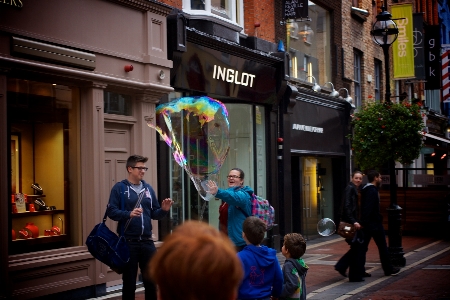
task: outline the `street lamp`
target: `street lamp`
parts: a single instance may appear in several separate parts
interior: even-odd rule
[[[406,263],[402,246],[401,227],[401,212],[402,208],[397,204],[397,191],[395,169],[395,161],[392,159],[388,161],[390,181],[390,205],[388,209],[388,229],[389,247],[392,263],[397,266],[405,266]],[[397,25],[392,19],[392,15],[386,11],[386,8],[383,3],[381,12],[376,16],[376,20],[371,31],[373,41],[382,47],[385,59],[385,75],[386,81],[385,102],[391,103],[390,82],[389,48],[391,45],[397,38],[399,31]]]

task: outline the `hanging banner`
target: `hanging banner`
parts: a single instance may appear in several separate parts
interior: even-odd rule
[[[448,68],[446,68],[448,59],[448,53],[444,53],[442,58],[443,64],[441,67],[440,56],[440,34],[438,25],[431,26],[425,26],[425,61],[426,77],[425,90],[435,90],[441,88],[441,68],[442,70],[442,74],[446,74],[448,72]]]
[[[441,41],[440,41],[443,48],[449,48],[450,46],[450,1],[448,0],[440,0],[442,1],[437,1],[438,3],[438,10],[439,21],[441,36]]]
[[[419,80],[425,80],[425,71],[424,48],[424,43],[423,20],[423,13],[413,13],[413,25],[414,29],[413,31],[414,43],[413,41],[414,47],[414,56],[415,74],[415,78]]]
[[[284,9],[283,14],[285,20],[288,19],[303,19],[308,18],[308,0],[285,0],[283,1],[284,5]]]
[[[395,5],[391,7],[392,18],[394,19],[397,24],[399,32],[398,37],[392,46],[393,52],[394,80],[395,79],[415,78],[414,65],[413,24],[412,9],[412,4],[403,4],[401,5]]]

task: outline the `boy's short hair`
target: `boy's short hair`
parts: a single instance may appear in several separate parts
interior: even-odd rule
[[[289,233],[284,236],[284,246],[289,252],[292,258],[297,259],[303,256],[306,250],[306,243],[302,235],[298,233]]]
[[[252,216],[245,218],[243,225],[243,231],[247,239],[251,244],[256,245],[260,245],[263,240],[265,235],[266,229],[266,224],[262,220],[257,217],[253,216]]]
[[[149,265],[149,275],[158,287],[161,299],[166,300],[173,299],[196,300],[224,300],[235,299],[238,293],[238,289],[243,277],[243,271],[241,263],[236,253],[235,247],[229,238],[207,223],[190,220],[175,228],[172,234],[166,237],[161,247],[156,253]],[[217,274],[227,274],[221,277]]]
[[[126,168],[128,171],[128,167],[135,167],[138,162],[146,163],[148,160],[148,158],[140,155],[130,155],[132,156],[128,157],[126,164]]]

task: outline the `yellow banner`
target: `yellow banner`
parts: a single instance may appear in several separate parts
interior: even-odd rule
[[[392,46],[393,52],[394,78],[397,79],[411,78],[415,77],[414,66],[413,23],[412,8],[412,4],[403,4],[401,5],[397,5],[391,6],[392,17],[397,24],[399,31],[398,37]]]

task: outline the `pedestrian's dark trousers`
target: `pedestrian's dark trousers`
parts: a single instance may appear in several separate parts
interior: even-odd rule
[[[379,253],[380,260],[385,274],[391,272],[393,267],[391,262],[386,240],[385,232],[383,227],[381,223],[379,224],[371,224],[363,229],[365,240],[365,254],[368,250],[368,246],[372,237],[377,246]]]
[[[364,259],[365,255],[364,248],[364,244],[357,241],[352,241],[352,239],[346,239],[346,242],[350,245],[350,249],[340,259],[335,266],[336,269],[345,271],[349,267],[349,272],[348,276],[350,280],[361,280],[365,271],[364,268]]]
[[[140,268],[145,289],[145,300],[157,300],[156,288],[155,284],[149,280],[146,276],[148,272],[148,265],[152,256],[156,253],[156,248],[152,240],[146,240],[144,241],[128,241],[130,253],[130,259],[122,275],[123,282],[122,297],[123,300],[135,300],[136,281],[138,266]]]

